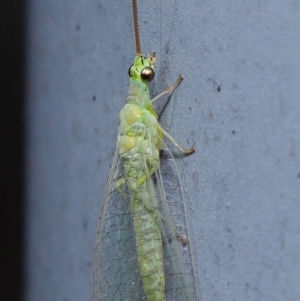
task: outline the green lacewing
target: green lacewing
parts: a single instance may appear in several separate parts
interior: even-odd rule
[[[156,60],[155,53],[143,54],[141,50],[139,32],[137,6],[136,0],[132,0],[136,47],[136,54],[132,65],[129,69],[130,84],[126,103],[120,114],[120,118],[116,150],[107,183],[98,222],[94,255],[91,298],[95,301],[141,300],[150,301],[176,300],[181,301],[199,300],[195,281],[192,246],[188,240],[189,235],[188,222],[185,212],[185,204],[179,171],[172,153],[163,140],[165,138],[184,155],[190,155],[195,151],[194,147],[184,150],[161,126],[158,122],[158,116],[152,104],[164,95],[172,92],[181,82],[183,78],[179,76],[175,84],[151,99],[148,84],[153,80],[155,73],[154,69]]]

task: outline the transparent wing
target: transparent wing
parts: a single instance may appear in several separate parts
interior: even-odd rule
[[[162,233],[164,250],[164,267],[166,282],[166,300],[199,300],[195,280],[195,269],[193,255],[193,250],[192,241],[189,235],[188,218],[186,214],[185,203],[181,181],[178,168],[173,156],[166,145],[164,145],[164,151],[162,156],[160,169],[156,172],[155,188],[161,214]]]
[[[108,180],[97,226],[92,277],[91,299],[95,301],[120,300],[142,300],[142,285],[139,279],[139,274],[136,256],[134,233],[132,223],[132,218],[126,192],[121,186],[123,197],[116,188],[117,181],[121,179],[123,170],[122,169],[121,160],[118,154],[118,150],[116,150]]]
[[[146,300],[139,272],[132,218],[129,203],[130,197],[126,189],[126,185],[119,185],[123,175],[122,162],[116,150],[107,184],[104,198],[97,227],[92,279],[92,300],[96,301],[121,300],[135,301]],[[173,156],[165,145],[161,161],[161,167],[149,181],[154,182],[154,188],[153,197],[157,197],[157,218],[161,227],[164,258],[164,268],[166,283],[166,301],[198,300],[195,283],[192,247],[190,243],[184,244],[185,236],[189,240],[188,225],[181,182],[177,166]],[[153,183],[149,183],[149,187],[153,187]]]

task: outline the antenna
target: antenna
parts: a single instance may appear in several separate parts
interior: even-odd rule
[[[134,21],[135,38],[136,44],[136,52],[137,54],[141,54],[140,37],[139,32],[138,15],[137,0],[132,0],[133,17]]]

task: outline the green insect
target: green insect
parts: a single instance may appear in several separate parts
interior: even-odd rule
[[[136,42],[136,54],[133,65],[129,69],[130,85],[126,104],[120,113],[120,122],[117,140],[117,146],[106,188],[97,229],[92,280],[92,301],[117,301],[121,300],[136,301],[153,301],[176,300],[185,301],[198,300],[197,288],[195,284],[193,257],[191,247],[183,233],[188,234],[187,220],[185,215],[184,202],[180,179],[173,155],[163,141],[164,136],[185,155],[191,154],[195,151],[194,147],[184,150],[161,126],[158,122],[158,116],[152,104],[162,96],[173,91],[183,79],[180,75],[175,84],[150,100],[150,96],[148,84],[154,77],[155,53],[145,55],[141,53],[139,34],[136,0],[132,0]],[[168,158],[167,163],[160,166],[161,149]]]

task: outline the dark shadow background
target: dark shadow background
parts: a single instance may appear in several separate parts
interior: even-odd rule
[[[24,164],[23,156],[24,146],[24,127],[23,120],[24,98],[24,90],[25,84],[24,79],[25,69],[24,71],[25,28],[24,24],[25,10],[25,1],[19,0],[11,0],[9,1],[1,1],[0,10],[0,39],[1,43],[0,50],[1,64],[0,71],[1,93],[0,109],[1,153],[1,183],[0,188],[1,198],[1,214],[0,218],[1,224],[1,258],[1,287],[0,300],[22,300],[23,280],[23,238],[22,233],[24,218],[23,214],[24,200],[24,188],[23,184]]]

